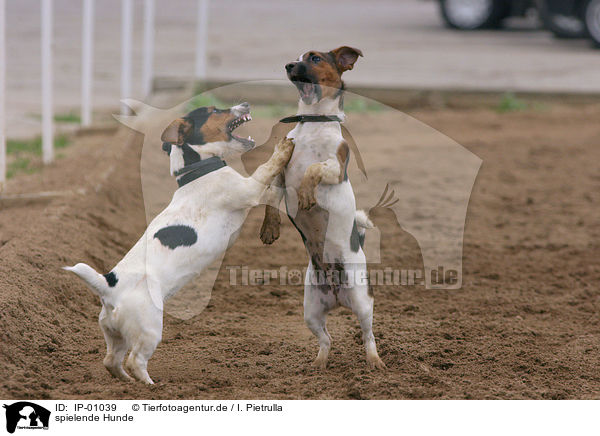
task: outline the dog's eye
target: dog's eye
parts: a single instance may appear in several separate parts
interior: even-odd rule
[[[316,55],[312,55],[311,57],[311,61],[315,63],[318,63],[321,59],[320,57]]]

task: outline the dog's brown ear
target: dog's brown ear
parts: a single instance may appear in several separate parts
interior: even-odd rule
[[[354,48],[346,46],[342,46],[331,51],[336,60],[337,66],[340,72],[352,69],[354,64],[359,56],[363,56],[361,50]]]
[[[164,131],[161,136],[161,140],[164,142],[168,142],[173,144],[180,145],[180,146],[184,144],[186,139],[191,131],[193,126],[191,120],[186,119],[182,118],[178,118],[172,122]]]

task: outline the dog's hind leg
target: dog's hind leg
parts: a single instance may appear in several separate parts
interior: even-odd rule
[[[322,310],[318,305],[314,305],[305,306],[304,313],[304,319],[306,324],[313,334],[317,337],[319,345],[319,351],[317,356],[313,363],[314,366],[320,369],[326,369],[331,344],[331,338],[326,327],[326,311]]]
[[[331,346],[331,337],[326,327],[326,317],[329,310],[328,296],[324,294],[320,287],[316,282],[312,283],[310,280],[315,278],[314,273],[314,269],[310,263],[306,275],[304,293],[304,319],[306,324],[313,334],[317,337],[319,345],[319,351],[317,356],[312,365],[320,369],[325,369],[327,365],[328,357]]]
[[[124,380],[131,380],[131,377],[123,370],[123,361],[128,348],[125,340],[120,334],[111,331],[101,324],[107,346],[107,353],[104,359],[103,364],[112,376]]]
[[[126,365],[127,370],[133,375],[133,377],[147,384],[154,384],[147,371],[147,367],[148,361],[152,356],[161,339],[161,335],[154,332],[143,332],[134,344],[131,352],[127,360]]]
[[[348,291],[347,295],[349,299],[350,307],[359,320],[363,336],[363,340],[366,352],[366,358],[369,368],[374,369],[385,369],[386,366],[379,356],[377,350],[375,340],[372,329],[374,300],[369,283],[355,283]],[[366,274],[361,276],[366,277]]]

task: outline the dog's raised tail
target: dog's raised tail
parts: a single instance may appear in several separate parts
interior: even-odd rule
[[[356,210],[355,217],[356,229],[358,232],[358,238],[360,246],[364,249],[364,245],[366,234],[366,229],[372,229],[374,226],[372,222],[369,218],[367,213],[363,210]]]
[[[356,222],[358,227],[364,229],[370,229],[374,227],[373,223],[369,218],[367,214],[364,210],[357,210],[355,216]]]
[[[102,298],[109,294],[109,286],[107,277],[100,274],[87,264],[83,263],[79,263],[74,266],[65,266],[63,269],[74,273],[78,276],[85,282],[92,292]]]

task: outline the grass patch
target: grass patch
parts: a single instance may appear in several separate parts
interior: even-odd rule
[[[296,114],[297,108],[297,104],[278,103],[253,105],[250,101],[251,107],[251,113],[253,118],[279,118]],[[347,113],[356,113],[379,112],[386,109],[384,105],[375,101],[359,96],[347,96],[344,102],[344,111]],[[222,109],[236,105],[237,103],[223,101],[213,95],[209,92],[204,92],[197,95],[190,100],[186,106],[186,113],[200,107],[213,106]]]
[[[271,105],[259,105],[252,107],[251,112],[253,118],[281,118],[285,116],[295,115],[297,108],[295,105],[279,104],[273,104]]]
[[[41,137],[37,137],[30,140],[7,140],[7,154],[12,154],[29,153],[40,157],[42,153],[42,141]],[[54,140],[54,149],[62,149],[69,145],[69,139],[64,135],[57,135]]]
[[[200,107],[214,106],[220,109],[223,109],[231,106],[209,93],[204,93],[197,95],[190,100],[186,106],[186,111],[191,111]]]
[[[29,158],[21,157],[17,157],[16,159],[8,163],[7,167],[6,176],[8,180],[14,176],[19,173],[31,173],[36,170],[30,166],[31,162]]]
[[[81,119],[79,115],[73,113],[70,113],[66,114],[58,114],[54,116],[54,120],[57,122],[62,123],[68,123],[79,124],[81,123]]]
[[[66,147],[70,144],[70,141],[68,137],[64,135],[58,135],[54,140],[54,148],[57,149],[62,149]]]
[[[362,97],[352,96],[345,99],[344,104],[344,113],[356,113],[379,112],[385,110],[385,107],[381,103]]]
[[[550,110],[550,108],[547,104],[538,102],[534,103],[533,102],[532,108],[534,111],[539,112],[546,112]]]
[[[38,141],[38,138],[32,140],[7,140],[6,144],[6,148],[7,154],[32,153],[37,155],[41,155],[41,140]]]
[[[42,154],[42,141],[41,137],[37,137],[29,140],[8,140],[6,145],[8,158],[7,167],[7,178],[11,178],[20,173],[32,173],[40,169],[40,160],[39,158]],[[54,139],[54,151],[63,149],[69,145],[70,141],[68,137],[64,135],[57,135]],[[61,153],[57,153],[57,157],[61,155]]]
[[[287,104],[254,105],[251,104],[251,114],[253,118],[280,118],[284,116],[291,115],[296,113],[296,106]],[[234,106],[239,103],[230,103],[223,101],[207,92],[193,97],[186,106],[186,112],[194,110],[200,107],[214,106],[220,109],[225,109]]]
[[[80,124],[81,120],[80,116],[75,113],[71,112],[70,113],[58,114],[54,115],[53,120],[58,123],[73,124]],[[27,115],[36,120],[42,120],[42,115],[35,113]]]
[[[496,107],[496,111],[500,113],[505,113],[512,112],[528,110],[529,106],[527,102],[518,98],[512,93],[505,93]]]
[[[296,114],[297,110],[297,105],[287,104],[281,104],[261,105],[253,106],[251,111],[253,118],[280,118]],[[349,97],[344,102],[344,113],[361,113],[380,112],[386,110],[385,106],[375,101],[360,97]]]

